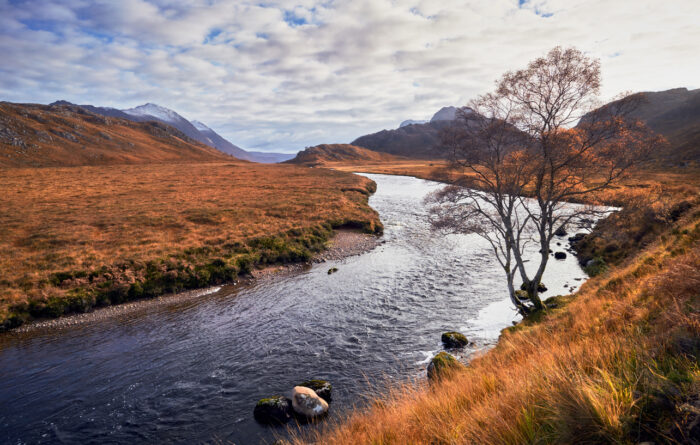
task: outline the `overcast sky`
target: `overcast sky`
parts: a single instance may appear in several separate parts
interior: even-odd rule
[[[505,70],[518,69],[556,45],[574,46],[602,60],[603,100],[624,91],[653,91],[677,87],[700,88],[700,0],[636,0],[630,1],[546,0],[491,0],[469,1],[435,0],[262,1],[258,2],[197,0],[16,1],[0,0],[0,101],[49,103],[60,98],[76,103],[129,108],[149,101],[174,109],[187,118],[203,121],[229,140],[245,149],[292,152],[317,143],[348,142],[363,134],[397,126],[404,119],[427,119],[443,105],[460,105],[493,88],[494,82]]]

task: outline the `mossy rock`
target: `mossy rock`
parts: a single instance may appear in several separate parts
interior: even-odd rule
[[[427,375],[430,380],[436,380],[441,378],[449,372],[459,368],[462,366],[452,355],[446,352],[442,351],[432,358],[427,368]]]
[[[606,263],[604,259],[600,257],[596,257],[596,258],[589,260],[584,267],[584,271],[591,277],[599,275],[605,272],[608,268]]]
[[[331,398],[332,386],[329,381],[318,379],[313,379],[302,383],[297,386],[307,387],[315,391],[317,395],[329,403],[331,402]]]
[[[515,292],[515,296],[518,300],[522,301],[526,301],[530,299],[529,293],[525,290],[516,290]]]
[[[538,284],[537,291],[540,293],[545,292],[549,289],[541,282]],[[526,283],[522,283],[520,289],[521,290],[526,290],[527,287]]]
[[[442,333],[441,339],[443,344],[446,348],[453,349],[463,348],[468,344],[468,340],[465,335],[461,333],[453,331]]]
[[[265,398],[258,401],[254,409],[254,418],[259,422],[265,424],[283,424],[291,420],[293,413],[291,401],[287,398],[283,396],[274,396],[269,398]]]
[[[333,267],[328,270],[328,275],[330,275],[338,271],[338,268],[337,267]]]
[[[558,296],[553,296],[542,301],[546,308],[551,309],[557,309],[563,307],[573,300],[573,296],[569,295],[556,295]]]

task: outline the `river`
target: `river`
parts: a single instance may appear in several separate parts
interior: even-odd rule
[[[217,442],[243,444],[271,441],[275,435],[284,435],[286,429],[264,427],[253,421],[252,410],[258,398],[288,393],[295,384],[311,378],[328,379],[333,385],[332,417],[342,417],[343,411],[354,405],[361,405],[370,386],[381,388],[383,382],[423,378],[428,359],[441,349],[440,334],[447,330],[460,330],[476,345],[466,355],[494,344],[501,330],[518,318],[508,301],[503,274],[485,242],[474,235],[439,235],[430,231],[422,198],[440,184],[408,177],[367,174],[379,185],[369,204],[378,211],[385,226],[384,243],[368,253],[338,261],[316,264],[299,273],[262,279],[248,286],[230,286],[200,298],[156,307],[138,315],[133,313],[57,330],[6,334],[0,337],[0,443],[184,443]],[[585,277],[572,254],[562,261],[551,260],[543,282],[550,288],[543,297],[567,293],[570,286],[580,286]],[[333,265],[339,270],[330,276],[327,272]]]

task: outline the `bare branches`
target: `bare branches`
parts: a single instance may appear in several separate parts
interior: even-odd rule
[[[585,200],[595,203],[595,195],[620,181],[629,170],[647,159],[650,153],[663,142],[639,122],[625,119],[644,98],[639,95],[633,95],[591,112],[597,104],[600,87],[600,63],[577,50],[556,47],[545,56],[531,62],[525,69],[504,74],[494,92],[481,96],[459,111],[457,124],[444,131],[441,143],[450,156],[450,169],[461,173],[453,185],[431,196],[434,207],[430,217],[435,228],[462,233],[475,233],[489,241],[507,276],[512,299],[514,276],[518,271],[527,288],[531,307],[543,309],[536,289],[548,262],[549,244],[557,229],[577,220],[595,215],[598,211],[592,207],[571,207],[562,203]],[[533,276],[525,272],[523,255],[526,245],[532,242],[539,244],[541,255],[539,267]],[[516,305],[524,314],[529,309],[520,302]]]

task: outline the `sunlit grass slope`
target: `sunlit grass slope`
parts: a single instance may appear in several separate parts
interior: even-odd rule
[[[582,444],[613,443],[690,443],[700,437],[700,238],[700,208],[696,204],[643,250],[589,281],[574,295],[549,299],[550,310],[503,332],[497,347],[437,384],[408,384],[395,388],[388,396],[378,395],[375,403],[365,410],[350,415],[340,424],[331,425],[312,436],[299,439],[298,444],[309,441],[326,444],[513,444],[540,443]]]

